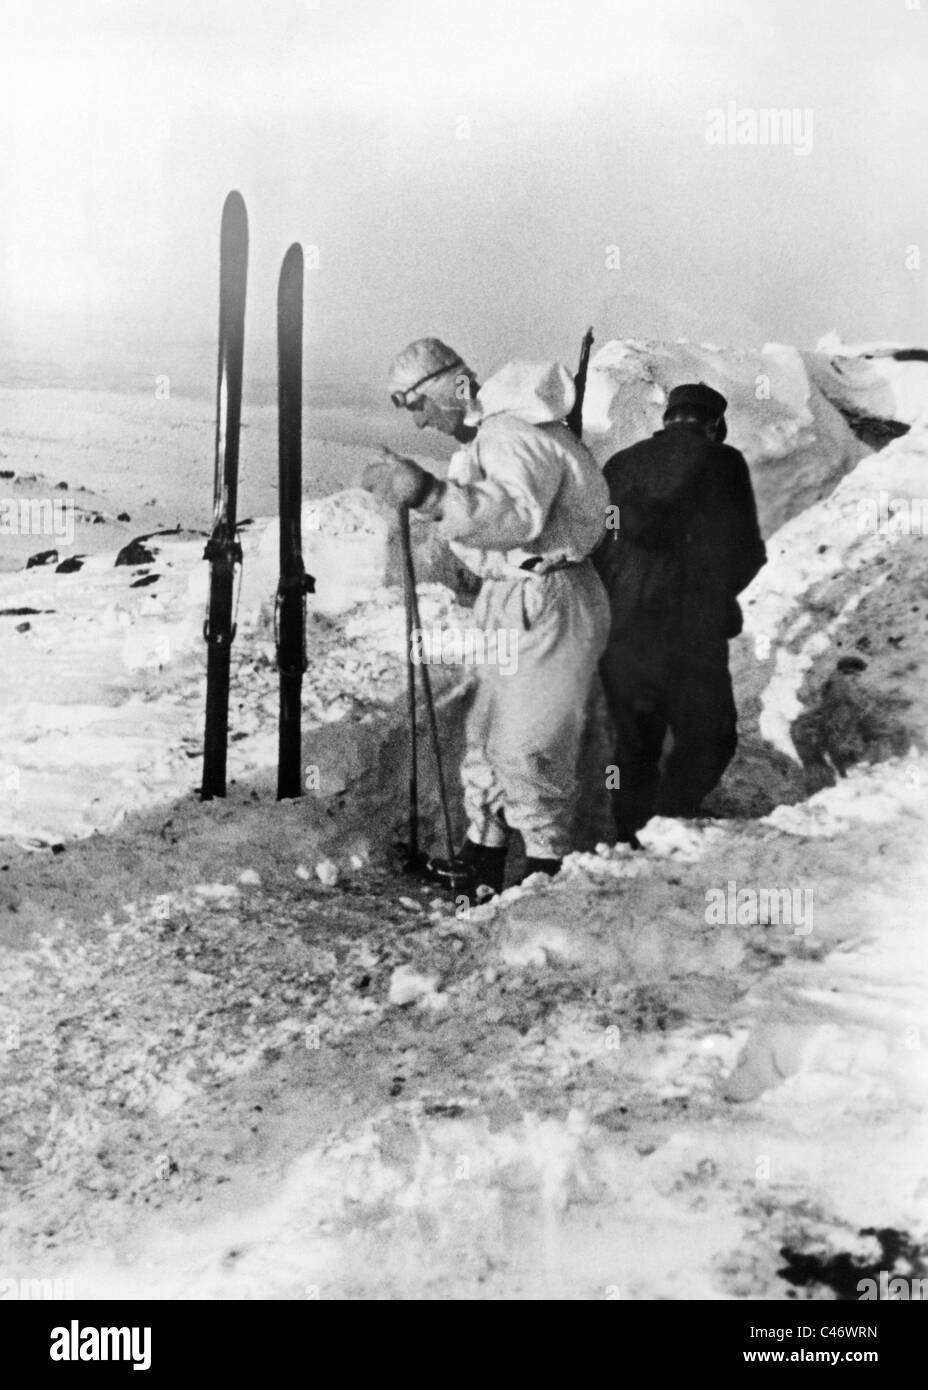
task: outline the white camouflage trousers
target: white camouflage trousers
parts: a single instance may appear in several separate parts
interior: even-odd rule
[[[487,632],[506,632],[510,652],[516,652],[513,671],[491,663],[477,666],[477,688],[466,726],[466,749],[461,768],[465,807],[469,822],[468,838],[483,845],[505,845],[509,826],[522,832],[528,856],[560,859],[571,850],[570,831],[579,788],[577,765],[589,694],[609,634],[610,612],[607,594],[589,560],[540,575],[529,572],[506,579],[485,579],[474,608],[474,626]]]

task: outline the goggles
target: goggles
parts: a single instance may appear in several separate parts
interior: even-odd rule
[[[396,390],[391,392],[390,398],[394,406],[398,408],[410,408],[409,397],[419,390],[423,385],[432,380],[464,365],[462,361],[458,360],[427,375],[405,390]]]

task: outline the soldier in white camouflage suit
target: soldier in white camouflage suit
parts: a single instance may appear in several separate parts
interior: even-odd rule
[[[610,497],[599,467],[564,423],[575,398],[572,376],[560,364],[511,362],[478,389],[474,374],[461,357],[439,340],[429,337],[410,344],[393,362],[390,374],[391,399],[411,412],[419,429],[432,426],[463,445],[451,460],[446,481],[386,449],[365,475],[365,487],[396,505],[407,505],[433,520],[458,556],[482,581],[474,612],[475,627],[515,635],[517,669],[508,673],[492,662],[476,666],[478,689],[468,718],[462,780],[469,825],[462,855],[475,889],[480,883],[501,891],[510,829],[522,832],[530,872],[556,873],[570,848],[570,829],[578,793],[577,763],[588,697],[608,635],[610,618],[606,593],[589,558],[603,534]]]

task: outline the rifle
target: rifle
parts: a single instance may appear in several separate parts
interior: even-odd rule
[[[589,360],[592,345],[594,340],[592,328],[589,328],[583,338],[581,346],[578,369],[575,377],[575,400],[571,410],[566,419],[567,426],[578,440],[582,439],[582,416]]]

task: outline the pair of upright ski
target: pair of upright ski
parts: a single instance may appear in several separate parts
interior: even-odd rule
[[[209,603],[204,635],[208,650],[202,800],[225,796],[229,715],[231,649],[235,634],[235,577],[243,558],[237,531],[237,499],[248,251],[248,221],[244,201],[238,192],[230,192],[224,204],[221,229],[219,338],[212,531],[204,555],[210,563]],[[314,586],[303,565],[301,527],[302,489],[302,391],[303,253],[297,242],[287,250],[280,273],[277,304],[280,543],[280,574],[275,609],[275,630],[280,687],[278,799],[302,795],[301,707],[302,678],[307,666],[305,643],[305,596]]]

